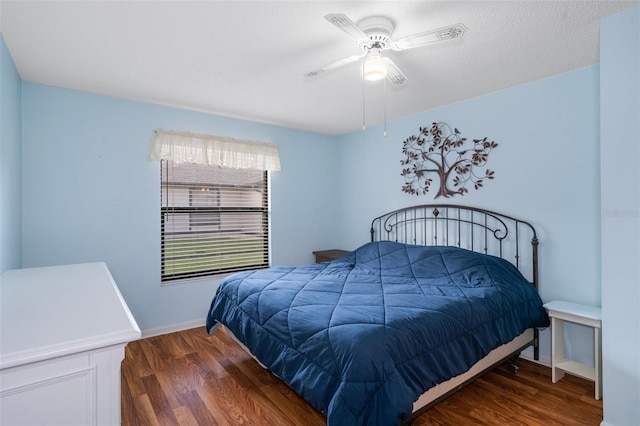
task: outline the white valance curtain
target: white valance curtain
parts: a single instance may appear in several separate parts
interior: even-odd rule
[[[151,159],[158,160],[172,160],[177,163],[187,162],[191,163],[212,165],[229,168],[280,171],[280,165],[278,145],[270,143],[246,140],[240,140],[228,137],[169,130],[157,129],[151,142],[150,153]]]

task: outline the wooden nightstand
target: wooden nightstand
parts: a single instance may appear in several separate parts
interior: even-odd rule
[[[331,249],[329,250],[322,250],[313,252],[316,258],[316,263],[331,261],[339,258],[344,256],[349,253],[349,251],[336,249]]]
[[[544,305],[548,312],[551,319],[552,343],[551,353],[552,361],[552,382],[555,383],[562,378],[566,372],[595,382],[595,399],[600,400],[602,391],[601,350],[601,308],[560,301],[552,301]],[[570,322],[594,328],[594,366],[587,365],[576,361],[570,360],[565,357],[564,328],[564,322]]]

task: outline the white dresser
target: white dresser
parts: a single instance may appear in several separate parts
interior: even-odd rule
[[[141,338],[141,332],[119,291],[105,263],[87,263],[82,264],[12,270],[2,273],[0,285],[0,424],[4,426],[43,425],[87,426],[92,425],[120,425],[120,366],[127,342]]]

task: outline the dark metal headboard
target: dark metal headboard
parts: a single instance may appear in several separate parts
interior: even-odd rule
[[[538,289],[538,242],[536,230],[529,222],[484,209],[459,205],[437,204],[428,204],[403,208],[383,215],[374,219],[371,225],[371,241],[389,240],[407,244],[455,246],[500,257],[513,263],[535,288]]]

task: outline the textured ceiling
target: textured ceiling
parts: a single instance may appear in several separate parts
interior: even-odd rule
[[[599,59],[599,18],[638,5],[640,1],[332,1],[42,1],[4,1],[0,2],[1,31],[21,77],[24,81],[230,116],[334,135],[360,130],[363,118],[363,87],[367,126],[383,123],[386,100],[387,121],[597,63]],[[343,13],[356,22],[368,16],[385,15],[395,22],[394,39],[461,22],[468,28],[463,38],[401,52],[385,51],[407,76],[408,84],[400,88],[362,82],[356,62],[310,80],[302,75],[329,63],[360,52],[354,40],[322,18],[329,13]]]

